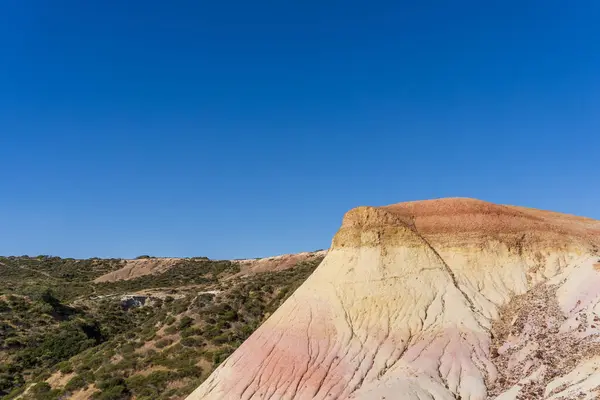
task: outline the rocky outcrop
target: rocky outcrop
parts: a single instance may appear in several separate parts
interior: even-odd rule
[[[303,252],[295,254],[286,254],[270,257],[254,259],[247,259],[233,260],[231,261],[240,264],[241,273],[246,274],[277,271],[281,271],[295,267],[299,263],[312,261],[320,257],[324,257],[328,253],[324,250],[318,250],[320,251],[308,252]]]
[[[99,277],[94,280],[95,283],[114,282],[118,281],[135,279],[146,275],[159,274],[167,271],[176,265],[181,259],[173,258],[141,258],[139,259],[125,260],[123,267],[117,270],[110,272]]]
[[[187,260],[180,258],[151,258],[143,258],[124,260],[121,268],[102,275],[94,280],[95,283],[101,283],[135,279],[148,275],[156,275],[164,273],[175,267],[180,263]],[[240,275],[247,275],[264,272],[280,271],[292,268],[299,263],[312,261],[325,255],[327,251],[321,250],[312,252],[305,252],[294,254],[286,254],[264,258],[231,260],[231,262],[240,265]],[[192,260],[210,260],[205,257],[196,257]]]
[[[405,203],[384,207],[360,207],[347,213],[325,259],[314,274],[235,352],[187,399],[402,399],[467,400],[534,398],[573,399],[600,393],[600,358],[596,359],[600,328],[595,323],[600,306],[600,273],[595,266],[600,238],[600,224],[595,220],[539,210],[497,205],[471,199],[445,199]]]
[[[142,307],[146,304],[149,299],[147,296],[133,295],[126,295],[121,297],[120,302],[122,308],[127,309]]]

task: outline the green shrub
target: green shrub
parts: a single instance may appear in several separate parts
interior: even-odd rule
[[[1,299],[0,300],[0,313],[6,313],[11,311],[11,309],[7,302]]]
[[[183,316],[185,317],[182,317],[178,325],[178,329],[181,330],[183,330],[189,327],[194,323],[194,319],[188,316]]]
[[[175,377],[172,371],[155,371],[146,376],[140,375],[136,375],[127,379],[127,385],[137,397],[147,397],[155,399],[165,390],[168,384]]]
[[[35,384],[30,390],[30,391],[33,395],[44,394],[50,392],[52,389],[50,385],[46,382],[42,382]]]
[[[228,348],[223,348],[214,352],[213,355],[212,360],[214,367],[216,367],[222,363],[233,351],[232,349]]]
[[[73,368],[72,364],[68,361],[64,361],[60,363],[57,366],[59,370],[62,374],[68,374],[73,372]]]
[[[122,400],[129,399],[131,396],[130,390],[128,388],[125,381],[122,377],[116,376],[111,376],[109,377],[101,377],[100,381],[97,384],[97,386],[101,391],[93,395],[92,398],[100,400]]]
[[[48,371],[46,370],[38,375],[35,379],[36,381],[40,382],[45,381],[53,375]]]
[[[173,343],[173,339],[169,338],[163,338],[155,343],[156,347],[161,348],[163,348]]]
[[[16,348],[23,347],[24,345],[21,341],[22,339],[18,337],[8,337],[4,342],[4,346],[8,348]]]
[[[114,365],[114,370],[120,371],[129,370],[135,370],[138,366],[138,360],[134,355],[133,353],[130,353],[126,355],[125,354],[123,359]]]
[[[93,326],[84,322],[68,322],[61,325],[61,329],[55,332],[45,335],[40,343],[34,347],[27,348],[17,353],[16,358],[25,368],[29,368],[41,366],[48,366],[66,360],[88,348],[98,344],[98,338],[94,337],[97,331]]]
[[[195,365],[187,365],[185,366],[179,367],[177,370],[177,378],[180,379],[193,377],[198,378],[202,376],[202,370],[199,366]]]
[[[65,386],[65,390],[71,392],[75,391],[86,386],[88,384],[87,383],[83,376],[79,375],[75,375],[74,377],[70,379],[68,383]]]
[[[193,337],[183,337],[180,342],[183,346],[190,347],[197,347],[202,346],[203,342],[201,338]]]
[[[244,325],[242,325],[238,327],[236,327],[235,332],[235,336],[242,341],[246,339],[256,330],[257,326],[248,324]]]
[[[189,305],[189,303],[187,301],[183,300],[184,301],[180,300],[173,303],[173,307],[172,309],[173,313],[178,314],[180,314],[184,312],[188,309]]]
[[[131,353],[135,351],[135,347],[134,344],[130,343],[126,343],[121,346],[121,352],[124,354]]]
[[[44,382],[41,382],[34,385],[30,390],[31,396],[32,394],[33,399],[38,400],[57,400],[62,395],[62,391],[56,389],[52,389],[48,383]]]
[[[108,388],[96,393],[92,397],[93,399],[102,400],[126,400],[131,398],[131,394],[126,386],[120,385]]]
[[[179,328],[175,325],[171,325],[165,329],[165,333],[169,335],[171,335],[177,333],[178,329]]]
[[[231,337],[229,334],[225,333],[214,337],[212,338],[212,342],[215,344],[224,344],[230,342],[232,338]]]
[[[194,327],[189,327],[184,329],[180,332],[180,333],[182,337],[196,336],[202,334],[202,330],[200,328]]]
[[[238,315],[236,311],[234,310],[229,310],[220,315],[219,317],[221,320],[230,321],[234,321],[238,320]]]
[[[91,383],[95,382],[96,378],[94,372],[92,371],[85,371],[79,374],[86,382],[91,384]]]

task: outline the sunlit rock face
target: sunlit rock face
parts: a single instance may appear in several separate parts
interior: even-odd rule
[[[383,207],[360,207],[347,212],[323,262],[301,287],[187,399],[351,399],[464,400],[542,398],[563,399],[596,398],[600,393],[600,347],[600,278],[598,248],[600,244],[600,222],[591,219],[519,207],[497,205],[473,199],[454,198],[404,203]]]

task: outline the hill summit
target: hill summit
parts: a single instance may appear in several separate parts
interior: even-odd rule
[[[395,204],[383,207],[358,207],[347,213],[326,257],[304,284],[218,368],[188,399],[404,399],[408,400],[561,399],[593,399],[600,395],[600,268],[598,252],[600,245],[600,222],[592,219],[514,206],[498,205],[473,199],[451,198]]]

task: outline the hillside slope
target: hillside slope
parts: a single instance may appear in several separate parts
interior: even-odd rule
[[[323,251],[250,260],[210,260],[205,257],[186,259],[164,259],[145,257],[138,260],[102,259],[78,260],[44,256],[34,257],[0,257],[0,398],[32,400],[85,399],[118,400],[135,399],[139,400],[184,399],[269,316],[313,271],[323,258]]]
[[[187,399],[379,399],[433,400],[533,399],[591,399],[600,394],[600,279],[598,250],[600,243],[600,222],[591,219],[519,207],[497,205],[477,200],[456,198],[397,204],[385,207],[359,207],[347,213],[324,261],[297,291]]]

